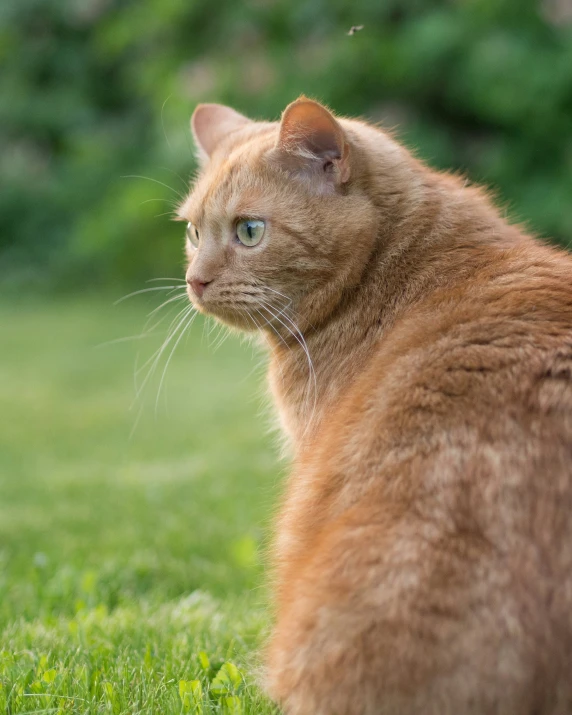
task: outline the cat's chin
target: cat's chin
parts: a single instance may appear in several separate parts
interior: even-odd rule
[[[245,312],[225,305],[219,305],[214,301],[202,301],[191,300],[192,303],[196,310],[206,316],[214,318],[221,323],[229,327],[246,332],[253,332],[259,330],[259,326],[253,318]]]

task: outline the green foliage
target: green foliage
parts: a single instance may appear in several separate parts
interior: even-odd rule
[[[555,0],[472,0],[444,3],[439,0],[251,0],[239,3],[223,0],[4,0],[0,12],[0,247],[1,278],[30,286],[140,279],[181,270],[181,229],[166,218],[195,168],[187,120],[198,101],[224,101],[254,117],[277,118],[284,105],[302,92],[323,99],[337,111],[399,126],[401,137],[435,166],[460,169],[474,179],[497,187],[511,214],[539,232],[567,244],[572,237],[572,23],[554,20]],[[363,31],[347,36],[350,25],[364,24]]]
[[[200,324],[194,323],[185,349],[173,355],[157,414],[155,410],[157,379],[150,381],[143,397],[141,417],[128,409],[133,401],[133,374],[136,351],[141,353],[141,365],[157,346],[153,339],[104,343],[138,333],[146,319],[148,299],[140,296],[113,308],[112,300],[60,300],[1,305],[2,357],[0,364],[0,712],[97,713],[124,715],[131,713],[271,714],[276,712],[255,686],[256,654],[269,625],[257,551],[264,548],[264,533],[274,499],[277,468],[256,397],[262,375],[252,373],[252,352],[231,338],[215,352]],[[155,336],[160,346],[165,330]]]

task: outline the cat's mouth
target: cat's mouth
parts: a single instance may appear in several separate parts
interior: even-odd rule
[[[187,295],[197,311],[212,317],[229,326],[245,331],[271,330],[275,333],[288,333],[296,337],[300,332],[296,313],[292,307],[292,299],[286,294],[267,285],[245,284],[218,284],[214,282],[197,286],[191,281],[187,287]]]
[[[229,300],[228,298],[217,296],[213,290],[205,289],[199,297],[190,286],[187,291],[190,301],[198,312],[212,317],[229,326],[247,331],[259,330],[261,326],[261,321],[257,321],[255,316],[258,309],[254,305],[249,305],[240,300]]]

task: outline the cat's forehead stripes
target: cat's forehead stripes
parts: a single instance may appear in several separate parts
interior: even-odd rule
[[[250,210],[252,214],[258,213],[255,198],[264,185],[260,178],[265,168],[261,165],[261,157],[275,145],[277,128],[270,129],[266,124],[262,135],[251,136],[244,141],[236,142],[225,150],[227,154],[223,154],[224,146],[220,151],[218,157],[214,157],[198,180],[188,197],[179,210],[179,215],[186,220],[190,220],[199,225],[209,216],[226,217],[234,217],[243,215]]]

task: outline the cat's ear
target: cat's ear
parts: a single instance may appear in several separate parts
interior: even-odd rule
[[[191,129],[197,150],[200,163],[205,164],[216,147],[227,135],[251,122],[251,120],[227,106],[216,104],[199,104],[193,113],[191,120]]]
[[[326,108],[317,102],[301,96],[286,108],[282,116],[278,142],[276,149],[286,161],[287,166],[297,172],[309,175],[313,181],[317,179],[325,186],[333,187],[347,182],[350,177],[349,147],[340,124]]]

